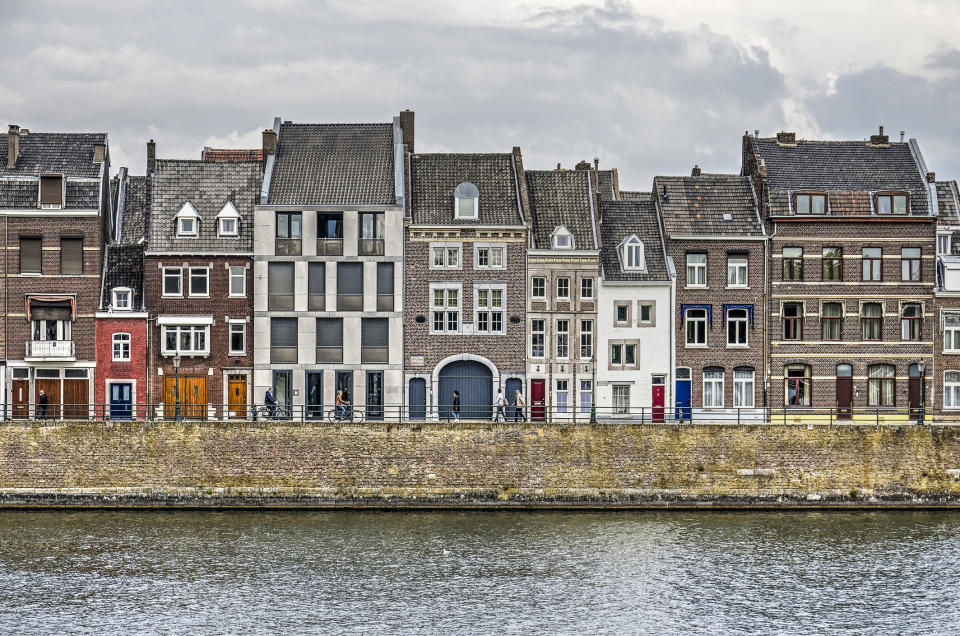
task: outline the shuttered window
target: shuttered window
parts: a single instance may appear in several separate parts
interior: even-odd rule
[[[268,310],[275,311],[292,311],[294,307],[294,263],[268,263]]]
[[[337,311],[361,311],[363,307],[363,263],[346,263],[342,262],[337,264]]]
[[[361,363],[386,363],[390,360],[388,354],[389,338],[388,318],[364,318],[361,322]]]
[[[67,275],[78,275],[83,273],[83,239],[79,237],[73,238],[61,238],[61,273]]]
[[[296,363],[298,350],[298,318],[271,318],[270,332],[271,338],[271,363]]]
[[[318,318],[316,324],[316,363],[341,363],[343,356],[343,323],[342,318]]]
[[[54,208],[58,207],[62,207],[63,199],[63,178],[59,175],[54,176],[42,176],[40,186],[40,197],[41,207],[49,206]]]
[[[42,261],[41,254],[42,241],[40,237],[20,237],[20,273],[42,273],[41,263]]]

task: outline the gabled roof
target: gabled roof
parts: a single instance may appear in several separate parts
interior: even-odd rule
[[[655,206],[652,201],[603,201],[602,206],[601,224],[602,262],[603,279],[611,281],[670,281],[670,276],[667,268],[664,244]],[[643,242],[647,272],[622,271],[618,249],[623,240],[634,234]]]
[[[958,203],[958,194],[956,181],[936,181],[936,187],[938,207],[938,225],[949,225],[951,226],[960,225],[960,203]]]
[[[94,163],[94,144],[107,144],[107,133],[48,133],[30,132],[26,134],[20,133],[19,140],[19,155],[14,168],[7,168],[8,146],[8,134],[0,143],[0,176],[38,176],[49,173],[81,178],[97,178],[101,176],[101,163]]]
[[[621,200],[628,201],[648,201],[652,200],[652,196],[650,192],[634,191],[621,191]]]
[[[929,199],[925,181],[918,159],[908,143],[900,142],[879,145],[861,141],[819,141],[797,140],[795,144],[779,144],[776,138],[761,138],[747,137],[758,158],[765,161],[769,193],[770,215],[790,214],[791,193],[806,190],[826,191],[832,207],[833,193],[841,193],[851,203],[845,210],[836,210],[836,214],[860,214],[864,202],[871,203],[863,194],[889,190],[910,192],[910,215],[929,215]],[[862,201],[857,202],[855,193],[860,193]]]
[[[517,189],[517,180],[512,153],[460,153],[429,153],[411,155],[410,182],[412,223],[424,225],[523,225]],[[455,219],[453,190],[462,182],[473,183],[479,190],[479,215],[477,219]]]
[[[598,173],[598,190],[602,200],[619,200],[621,193],[619,189],[619,183],[617,169],[610,170],[600,170]]]
[[[579,250],[591,250],[598,249],[591,196],[589,170],[549,170],[545,171],[525,170],[534,234],[534,248],[539,249],[551,249],[551,236],[557,227],[563,226],[574,235],[574,247]]]
[[[227,149],[204,147],[201,154],[201,159],[207,161],[262,161],[262,148],[250,149]]]
[[[110,184],[115,232],[119,232],[119,240],[114,239],[120,244],[138,244],[145,236],[145,228],[147,212],[146,195],[146,176],[129,176],[126,172],[126,168],[121,168],[121,172],[110,180]],[[123,181],[122,198],[120,186],[121,178]]]
[[[270,185],[268,203],[278,205],[320,204],[337,205],[392,205],[396,203],[394,164],[394,129],[392,123],[374,124],[297,124],[286,122],[280,126],[275,159]]]
[[[143,276],[144,268],[143,261],[144,245],[110,245],[105,248],[105,253],[106,264],[102,289],[103,291],[100,306],[102,310],[108,309],[112,302],[112,289],[119,287],[125,287],[133,290],[132,311],[140,311],[144,308],[143,287]]]
[[[253,220],[254,206],[258,203],[262,176],[260,162],[208,162],[197,160],[170,160],[158,159],[151,180],[148,253],[200,253],[207,252],[249,254],[252,250]],[[218,237],[216,216],[227,201],[232,202],[241,216],[238,237]],[[201,217],[197,237],[177,238],[175,219],[183,206],[189,202]]]
[[[654,192],[656,196],[657,206],[661,213],[665,232],[668,237],[697,235],[718,236],[763,236],[764,232],[758,214],[750,178],[728,174],[702,174],[698,176],[657,176],[654,180]]]

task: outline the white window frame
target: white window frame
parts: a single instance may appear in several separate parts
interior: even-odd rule
[[[457,334],[462,332],[462,317],[463,287],[462,283],[430,283],[430,303],[429,326],[431,334]],[[443,312],[443,329],[436,329],[434,319],[436,312]],[[435,304],[436,291],[443,291],[443,308]],[[457,305],[449,305],[449,291],[457,291]],[[456,329],[449,328],[451,314],[455,315],[457,323]]]
[[[475,185],[465,182],[458,185],[454,192],[454,202],[455,206],[454,210],[456,219],[473,220],[479,219],[479,193]],[[470,197],[464,196],[458,196],[457,190],[465,185],[469,185],[477,190],[477,196]],[[461,201],[470,200],[472,203],[472,214],[463,214],[461,208]]]
[[[183,266],[164,266],[162,269],[161,295],[168,298],[183,297]],[[175,293],[168,292],[166,288],[166,284],[168,276],[172,279],[175,271],[178,282],[179,291]]]
[[[556,277],[556,299],[559,301],[571,301],[571,278],[567,276]],[[566,281],[566,295],[561,295],[561,281]]]
[[[507,299],[506,284],[498,283],[479,283],[474,285],[474,327],[476,333],[491,334],[504,334],[506,329],[506,311]],[[500,292],[501,304],[499,308],[493,305],[494,292]],[[480,304],[480,291],[486,291],[487,302],[483,305]],[[485,314],[486,328],[481,329],[481,314]],[[497,314],[499,314],[500,329],[495,329],[494,325]]]
[[[622,240],[618,247],[620,258],[622,271],[634,271],[641,272],[646,271],[645,252],[645,248],[643,243],[636,234],[627,237]]]
[[[686,255],[686,287],[691,288],[707,288],[707,265],[708,257],[706,253],[702,252],[691,252]],[[704,262],[692,262],[692,257],[702,257]],[[702,278],[702,282],[698,281]]]
[[[430,265],[429,269],[436,270],[458,270],[462,269],[462,243],[454,242],[432,242],[429,244],[430,252]],[[439,250],[442,264],[438,265],[435,259]],[[453,254],[454,258],[450,258]]]
[[[194,206],[188,200],[181,208],[175,217],[176,233],[177,238],[195,238],[199,236],[199,225],[201,218]],[[192,230],[184,230],[183,221],[192,219]]]
[[[571,232],[564,226],[557,226],[551,235],[551,245],[552,249],[563,250],[575,250],[575,238]],[[566,239],[566,245],[561,245],[562,239]]]
[[[161,333],[161,352],[164,357],[171,357],[175,355],[179,355],[189,357],[205,357],[209,355],[210,351],[210,325],[163,325]],[[167,348],[167,336],[170,331],[176,332],[176,348],[171,350]],[[204,349],[198,349],[195,347],[196,333],[204,333]],[[190,334],[190,348],[182,348],[181,345],[182,340],[181,335],[185,332]]]
[[[537,318],[535,319],[531,319],[530,336],[530,340],[529,345],[531,358],[547,358],[546,335],[546,320],[541,318]],[[540,354],[535,353],[534,346],[534,336],[540,336]],[[539,329],[535,328],[537,322],[539,325]]]
[[[474,243],[474,269],[483,270],[497,270],[506,269],[507,265],[507,250],[506,243]],[[486,251],[486,264],[480,264],[481,250]],[[501,256],[499,265],[494,263],[495,259],[494,254],[498,252]]]
[[[685,312],[684,321],[685,347],[700,348],[708,346],[708,318],[706,309],[689,309]],[[703,323],[704,342],[689,341],[689,325],[693,323]],[[702,312],[702,317],[691,318],[691,312]]]
[[[943,325],[943,353],[955,354],[960,353],[960,323],[955,326],[947,325],[946,321],[957,316],[958,312],[944,312],[942,315]],[[954,344],[958,345],[954,347],[949,345]]]
[[[728,348],[749,348],[749,313],[747,309],[735,308],[737,309],[727,309],[726,314],[727,329],[726,338]],[[745,335],[745,342],[730,342],[730,323],[736,323],[743,323],[743,332]],[[739,314],[737,318],[731,318],[732,312],[742,312],[742,318]]]
[[[747,256],[728,256],[727,288],[749,288],[749,260]],[[742,277],[743,283],[738,282]],[[731,283],[731,275],[733,281]]]
[[[630,413],[630,384],[613,384],[611,390],[613,410],[613,415],[625,415]]]
[[[755,370],[749,370],[749,377],[742,375],[747,373],[746,369],[734,369],[733,384],[734,389],[733,394],[733,406],[736,408],[754,408],[755,378],[756,374]],[[739,372],[742,377],[737,377]]]
[[[579,324],[580,328],[579,333],[579,356],[581,360],[588,360],[593,358],[594,351],[594,331],[593,326],[595,322],[591,319],[580,319]],[[587,345],[589,348],[589,354],[584,357],[584,340],[585,336],[589,341]]]
[[[724,408],[724,381],[725,371],[720,371],[719,378],[715,377],[707,378],[708,371],[705,369],[702,375],[703,389],[703,408]],[[708,404],[708,383],[711,387],[710,395],[711,399]],[[719,403],[716,402],[717,395],[719,395]],[[715,371],[709,371],[709,373],[715,373]],[[716,391],[719,387],[719,393]]]
[[[122,332],[117,332],[112,335],[112,361],[117,362],[129,362],[131,359],[131,337],[130,333]],[[119,355],[118,352],[118,345],[119,347]]]
[[[555,412],[565,414],[569,412],[570,404],[570,381],[567,379],[557,379],[555,382]],[[563,400],[561,404],[561,396],[563,396]]]
[[[242,265],[227,265],[228,277],[228,296],[234,298],[241,298],[246,296],[246,267]],[[234,280],[239,280],[241,288],[239,292],[234,291]]]
[[[580,408],[580,412],[583,414],[587,414],[591,413],[593,406],[593,382],[591,379],[585,380],[580,378],[579,382],[578,401]],[[585,398],[589,398],[589,402],[584,402]]]
[[[570,359],[570,319],[557,319],[555,322],[555,330],[554,349],[556,358],[562,360]],[[565,336],[565,344],[562,346],[565,347],[565,355],[561,355],[561,336]],[[561,323],[565,323],[566,329],[561,331]]]
[[[112,290],[112,308],[116,311],[131,311],[132,309],[133,296],[131,288],[126,287],[117,287]],[[126,304],[121,304],[121,298],[126,298]]]
[[[943,407],[946,409],[960,409],[960,370],[949,369],[944,371],[943,394]],[[948,374],[957,374],[957,380],[947,380]],[[948,395],[951,395],[951,399],[948,399]]]
[[[216,217],[218,237],[225,237],[230,238],[239,237],[239,229],[241,217],[238,211],[232,202],[228,201],[219,212]],[[226,231],[224,228],[224,221],[229,221],[233,220],[233,231]]]
[[[952,233],[948,232],[938,232],[937,237],[937,256],[951,254],[952,246]]]
[[[233,356],[242,356],[246,355],[246,320],[242,319],[231,319],[227,321],[228,325],[228,355]],[[242,336],[243,347],[240,349],[233,349],[233,337],[235,333],[240,333]]]
[[[542,276],[535,276],[531,278],[531,298],[535,300],[545,300],[546,296],[547,278]],[[542,281],[541,292],[540,294],[537,294],[537,286],[535,283],[536,280]]]
[[[580,282],[580,300],[594,300],[595,296],[595,292],[594,288],[595,286],[593,277],[583,277]],[[589,294],[584,293],[587,286],[589,289]]]
[[[51,341],[47,337],[47,331],[48,323],[54,323],[55,331],[55,341],[68,341],[72,340],[72,319],[68,320],[54,320],[40,319],[42,320],[33,319],[31,322],[31,340],[36,341]]]
[[[187,288],[188,296],[194,298],[210,298],[210,269],[206,266],[190,266],[188,269],[188,274],[187,278],[188,282]],[[193,288],[192,282],[195,272],[200,272],[203,271],[203,277],[206,281],[206,293],[193,293],[192,286]]]

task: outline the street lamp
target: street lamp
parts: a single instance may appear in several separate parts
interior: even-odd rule
[[[175,371],[175,420],[180,423],[181,420],[179,387],[179,371],[181,360],[181,356],[177,353],[173,358],[173,363]]]
[[[918,415],[918,425],[924,425],[925,409],[925,376],[924,374],[925,362],[922,358],[918,363],[918,369],[920,376],[920,405]]]

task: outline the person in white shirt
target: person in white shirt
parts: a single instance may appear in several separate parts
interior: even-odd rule
[[[498,389],[498,393],[495,401],[496,411],[494,422],[506,422],[505,412],[505,408],[506,402],[502,392],[502,390]]]
[[[525,417],[524,412],[525,401],[519,389],[515,390],[515,400],[513,405],[515,408],[515,422],[526,421]]]

